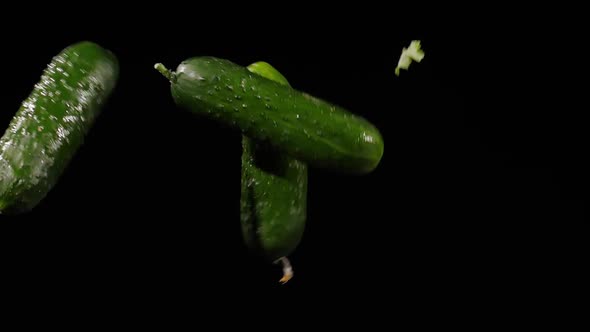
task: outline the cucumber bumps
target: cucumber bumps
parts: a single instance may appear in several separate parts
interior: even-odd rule
[[[251,73],[248,69],[227,60],[211,57],[195,57],[182,62],[175,72],[168,71],[161,63],[155,66],[171,83],[171,93],[177,105],[192,112],[212,118],[228,126],[239,130],[252,139],[265,143],[296,158],[310,166],[348,173],[365,174],[374,170],[382,158],[384,147],[382,137],[378,129],[365,119],[355,115],[340,107],[319,99],[267,78]]]
[[[77,151],[115,86],[119,75],[118,59],[109,51],[92,42],[81,42],[69,46],[52,59],[41,78],[15,115],[0,141],[0,212],[7,214],[21,213],[31,210],[49,193]]]
[[[242,231],[246,244],[250,249],[266,259],[275,262],[281,261],[283,268],[283,276],[280,281],[284,283],[292,278],[293,272],[291,265],[287,257],[298,245],[303,235],[306,219],[307,181],[307,165],[284,153],[275,150],[270,146],[256,142],[244,135],[242,139],[242,175],[240,212]],[[265,62],[257,62],[248,66],[248,70],[254,73],[288,86],[287,80],[274,68]]]

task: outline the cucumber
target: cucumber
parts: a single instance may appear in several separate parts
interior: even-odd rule
[[[307,165],[300,161],[267,145],[259,143],[243,135],[241,199],[241,221],[242,231],[246,244],[252,251],[273,262],[281,262],[283,266],[283,276],[280,281],[284,283],[291,279],[294,274],[287,256],[293,252],[298,245],[303,235],[306,219],[307,179]],[[246,68],[252,72],[282,84],[289,85],[285,77],[269,64],[265,62],[256,62]]]
[[[269,144],[279,151],[283,151],[310,166],[348,173],[364,174],[373,171],[379,163],[383,154],[383,139],[377,128],[367,120],[340,107],[264,77],[252,73],[246,68],[228,60],[212,57],[195,57],[184,61],[178,66],[176,72],[169,71],[161,64],[154,65],[171,83],[171,93],[177,105],[194,113],[208,117],[240,131],[252,139]]]
[[[24,101],[0,139],[0,212],[7,214],[23,213],[31,210],[38,205],[54,186],[83,142],[84,137],[92,126],[101,109],[115,87],[119,72],[118,60],[113,53],[92,42],[84,41],[68,46],[53,58],[30,94]]]

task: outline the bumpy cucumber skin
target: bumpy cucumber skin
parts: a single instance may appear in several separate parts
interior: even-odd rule
[[[69,46],[56,55],[44,71],[40,80],[16,113],[0,141],[0,212],[7,214],[16,214],[32,210],[52,189],[80,146],[115,86],[119,73],[119,65],[116,56],[95,43],[84,41]]]
[[[271,147],[260,144],[244,135],[242,139],[243,150],[242,155],[241,217],[242,233],[246,244],[251,250],[267,260],[275,261],[292,253],[300,242],[304,232],[306,219],[307,177],[307,165],[286,154],[275,150]],[[282,84],[289,85],[288,81],[275,69],[266,62],[257,62],[247,67],[251,72],[274,80]]]
[[[213,57],[195,57],[182,62],[172,75],[171,92],[176,104],[195,113],[207,116],[233,128],[241,130],[245,135],[260,142],[266,142],[278,150],[283,151],[306,163],[310,166],[325,168],[340,172],[363,174],[373,171],[379,163],[383,154],[383,139],[377,128],[364,118],[353,114],[342,108],[271,80],[252,73],[245,68],[227,60]]]

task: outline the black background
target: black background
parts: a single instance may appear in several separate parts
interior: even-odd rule
[[[58,26],[54,21],[37,23],[30,34],[8,36],[3,45],[2,103],[1,122],[5,128],[51,58],[69,44],[90,39],[113,51],[120,58],[120,79],[114,94],[58,185],[33,212],[15,217],[0,216],[0,236],[3,275],[9,274],[20,288],[76,293],[85,298],[110,294],[112,299],[196,298],[203,292],[248,289],[260,294],[268,291],[371,296],[403,304],[406,312],[426,301],[442,307],[455,300],[473,304],[503,297],[509,306],[520,299],[546,296],[551,275],[574,273],[568,258],[579,254],[588,186],[587,163],[581,152],[587,151],[588,136],[581,123],[581,109],[556,96],[553,85],[560,82],[550,60],[554,46],[544,32],[533,28],[493,30],[435,25],[388,24],[389,20],[342,19],[308,18],[291,29],[293,21],[262,24],[246,15],[234,25],[217,22],[214,14],[194,13],[196,27],[180,10],[132,22],[124,18],[108,18],[100,27],[92,20]],[[303,241],[291,257],[296,277],[286,285],[279,285],[280,268],[253,259],[242,242],[239,225],[240,168],[240,133],[175,108],[166,82],[152,67],[158,61],[172,69],[187,57],[212,54],[245,65],[261,60],[269,62],[285,75],[293,87],[341,105],[373,122],[382,132],[386,148],[381,164],[373,173],[362,176],[343,175],[320,169],[310,169],[307,226]],[[394,72],[402,47],[419,38],[427,55],[423,61],[396,77]],[[515,48],[523,51],[524,56],[514,55]]]

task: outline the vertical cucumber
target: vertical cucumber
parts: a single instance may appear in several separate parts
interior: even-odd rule
[[[283,276],[280,281],[284,283],[291,279],[293,272],[287,256],[294,251],[301,239],[304,232],[306,217],[307,179],[307,165],[284,153],[276,150],[267,144],[255,141],[243,134],[242,141],[243,150],[242,156],[241,213],[241,222],[244,239],[248,247],[266,259],[275,262],[281,262],[283,266]],[[254,73],[288,86],[288,81],[274,68],[265,62],[257,62],[248,66],[248,70]]]
[[[52,189],[77,151],[115,86],[119,72],[118,60],[111,52],[94,43],[85,41],[70,45],[55,56],[44,71],[40,80],[18,110],[0,140],[0,213],[11,214],[26,212],[34,208]]]

